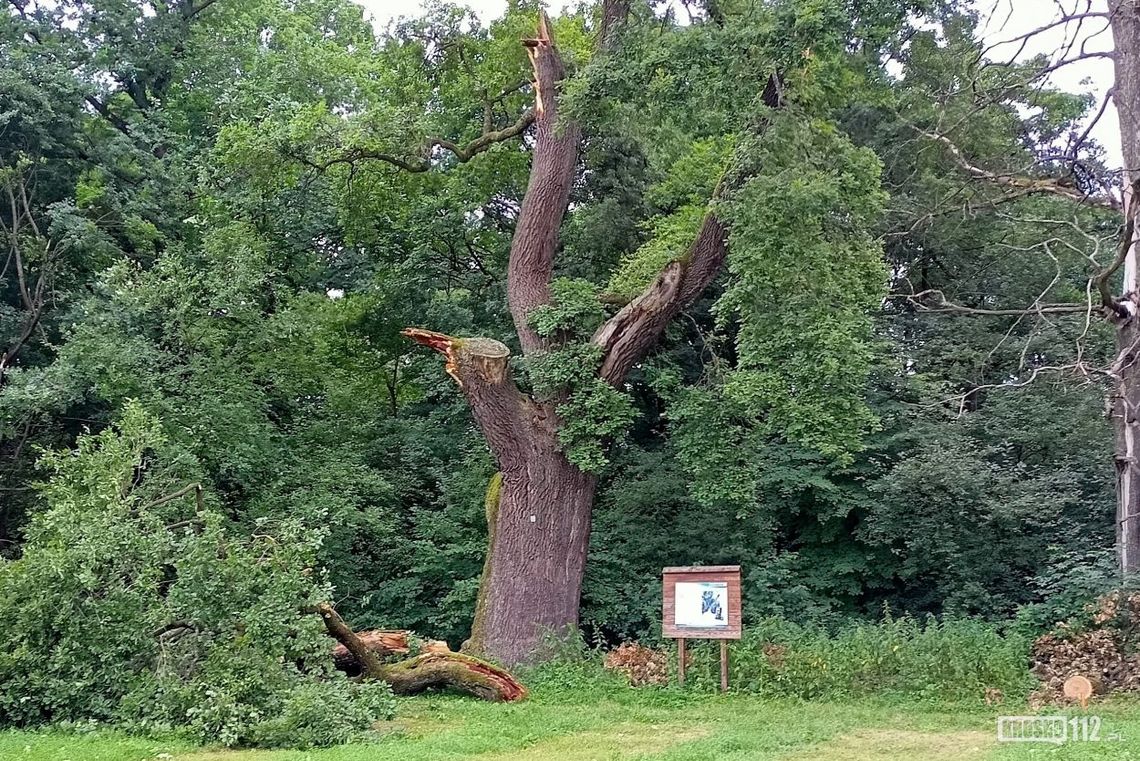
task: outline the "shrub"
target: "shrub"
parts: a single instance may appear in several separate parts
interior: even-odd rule
[[[42,489],[47,508],[31,522],[22,558],[0,564],[0,725],[24,726],[80,722],[124,725],[136,730],[182,731],[197,739],[225,744],[320,745],[349,740],[392,711],[392,699],[386,686],[356,687],[332,669],[328,640],[318,619],[302,610],[330,593],[312,572],[321,536],[292,521],[263,525],[253,537],[229,531],[222,516],[206,508],[188,512],[174,500],[155,499],[145,486],[153,482],[169,494],[153,460],[164,440],[156,422],[135,405],[128,405],[119,427],[80,438],[76,451],[45,454],[40,463],[51,476]]]

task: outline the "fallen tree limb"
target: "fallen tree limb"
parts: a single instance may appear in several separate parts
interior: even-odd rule
[[[507,671],[480,659],[457,653],[435,650],[392,664],[384,664],[377,653],[384,651],[375,646],[382,638],[370,641],[367,633],[357,634],[329,603],[320,603],[311,610],[321,617],[329,634],[339,642],[347,657],[351,657],[360,668],[362,678],[388,682],[396,695],[414,695],[436,686],[463,692],[485,700],[500,702],[519,700],[527,696],[527,689]]]
[[[414,695],[434,687],[444,687],[461,691],[482,699],[497,702],[508,702],[524,698],[527,694],[527,689],[508,672],[481,659],[454,652],[429,652],[404,661],[385,666],[380,677],[392,686],[393,692],[398,695]]]

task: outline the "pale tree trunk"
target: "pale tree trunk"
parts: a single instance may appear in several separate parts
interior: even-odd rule
[[[486,496],[489,544],[471,636],[464,649],[511,665],[539,656],[546,635],[563,636],[576,630],[597,477],[569,463],[558,442],[557,400],[538,400],[520,391],[510,376],[507,346],[489,338],[459,338],[419,328],[408,328],[403,334],[446,355],[446,370],[457,381],[500,469]],[[534,71],[534,145],[530,178],[516,225],[508,267],[507,298],[521,348],[527,356],[559,348],[536,333],[530,325],[531,312],[548,303],[558,234],[575,177],[582,128],[571,120],[558,117],[559,85],[565,71],[544,15],[535,39],[525,41]],[[666,266],[643,292],[600,327],[591,339],[603,356],[597,377],[617,387],[658,340],[669,322],[712,281],[725,259],[726,229],[710,211],[692,245]],[[604,0],[598,42],[600,56],[616,43],[615,31],[628,13],[629,0]],[[777,105],[779,89],[774,77],[764,95],[769,105]]]
[[[1120,572],[1125,575],[1140,573],[1140,469],[1137,456],[1140,445],[1140,365],[1136,360],[1136,348],[1140,343],[1140,325],[1135,317],[1116,327],[1117,345],[1122,360],[1111,408],[1114,436],[1114,451],[1117,499],[1116,518],[1116,542]]]
[[[1126,575],[1140,571],[1140,423],[1140,336],[1140,319],[1137,315],[1140,297],[1137,286],[1137,247],[1133,241],[1138,208],[1134,190],[1140,175],[1140,4],[1135,0],[1110,0],[1110,19],[1114,42],[1115,81],[1113,95],[1118,112],[1124,165],[1124,210],[1127,220],[1127,251],[1123,264],[1124,277],[1123,294],[1119,302],[1123,308],[1115,313],[1117,356],[1113,369],[1116,377],[1111,412],[1114,434],[1117,483],[1116,540],[1120,569]]]

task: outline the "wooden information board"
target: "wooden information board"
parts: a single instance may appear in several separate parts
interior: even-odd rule
[[[721,639],[721,689],[726,691],[728,658],[727,640],[740,639],[742,633],[741,610],[741,566],[727,566],[694,566],[668,567],[663,569],[663,636],[678,640],[678,675],[680,683],[684,683],[686,639]]]

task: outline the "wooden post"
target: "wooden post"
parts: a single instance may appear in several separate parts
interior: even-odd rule
[[[685,680],[685,665],[686,655],[685,638],[678,638],[678,677],[679,685],[683,687]]]
[[[728,640],[720,640],[720,687],[722,692],[726,692],[728,688]]]

